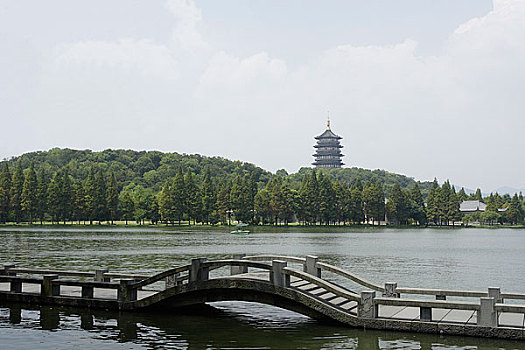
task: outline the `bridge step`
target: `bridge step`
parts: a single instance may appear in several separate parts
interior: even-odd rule
[[[340,307],[345,310],[349,311],[357,307],[357,302],[353,301],[347,301],[347,302],[340,305],[337,305]]]
[[[303,291],[308,292],[309,292],[315,289],[316,289],[320,288],[316,285],[309,283],[307,284],[299,287],[297,288]]]
[[[311,284],[307,281],[301,280],[297,280],[292,282],[289,284],[293,287],[300,288],[298,287],[304,286],[308,284]]]

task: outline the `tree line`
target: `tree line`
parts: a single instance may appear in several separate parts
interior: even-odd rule
[[[167,179],[158,191],[138,186],[121,186],[113,172],[92,166],[85,179],[75,179],[66,166],[49,175],[42,166],[37,173],[32,163],[25,171],[19,161],[12,170],[5,161],[0,174],[0,223],[13,222],[45,222],[62,223],[75,221],[81,223],[128,221],[132,220],[142,224],[149,220],[153,224],[160,222],[166,224],[229,224],[233,221],[255,224],[285,225],[296,221],[305,225],[379,224],[386,221],[396,225],[450,225],[462,220],[469,222],[511,223],[515,224],[523,222],[523,197],[516,195],[512,196],[493,194],[483,200],[480,189],[469,197],[462,188],[458,193],[448,180],[440,186],[435,179],[425,200],[417,182],[405,190],[396,182],[387,195],[383,183],[374,179],[364,182],[359,179],[350,184],[335,180],[321,171],[311,170],[303,175],[299,188],[294,189],[286,177],[275,173],[265,185],[259,182],[255,173],[238,174],[233,178],[213,176],[210,168],[206,168],[201,176],[197,177],[193,171],[179,167],[174,176]],[[470,216],[463,218],[459,209],[461,202],[468,199],[487,201],[487,211],[478,217]]]

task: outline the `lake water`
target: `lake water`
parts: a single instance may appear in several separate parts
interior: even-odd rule
[[[298,228],[283,229],[257,228],[249,235],[230,235],[227,229],[177,228],[132,228],[83,227],[62,229],[16,228],[0,228],[0,264],[13,263],[21,267],[35,267],[91,271],[97,268],[107,268],[111,271],[151,274],[180,264],[187,264],[190,258],[201,256],[211,259],[228,258],[233,254],[278,254],[299,256],[317,255],[321,260],[349,270],[366,279],[381,284],[391,280],[404,287],[414,287],[483,290],[493,286],[501,287],[502,291],[525,292],[525,230],[511,229],[464,229]],[[240,302],[220,302],[198,310],[162,314],[106,312],[61,308],[15,307],[0,304],[0,349],[70,349],[74,347],[81,349],[372,349],[525,349],[524,342],[407,333],[357,330],[332,324],[323,324],[298,314],[264,305]]]

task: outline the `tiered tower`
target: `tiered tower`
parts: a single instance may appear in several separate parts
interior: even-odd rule
[[[328,117],[326,130],[320,135],[316,137],[317,143],[314,147],[316,149],[316,153],[314,154],[315,160],[312,164],[317,168],[340,168],[343,164],[341,159],[344,155],[340,152],[343,147],[340,143],[341,137],[333,133],[330,128],[330,121],[329,117]]]

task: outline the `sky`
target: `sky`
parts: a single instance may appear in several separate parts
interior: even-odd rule
[[[489,192],[502,186],[525,188],[525,95],[525,0],[461,0],[425,1],[417,0],[379,1],[248,0],[88,1],[52,0],[42,1],[0,1],[0,159],[55,147],[101,150],[109,148],[162,151],[217,156],[250,162],[271,171],[282,169],[293,172],[312,163],[314,137],[323,132],[329,110],[333,132],[342,136],[345,166],[387,170],[423,180],[439,180]]]

